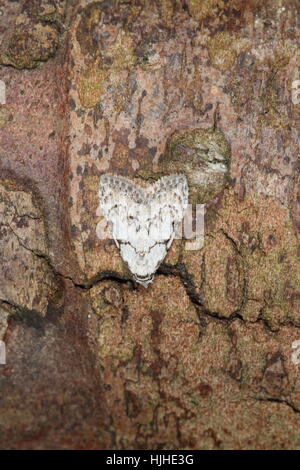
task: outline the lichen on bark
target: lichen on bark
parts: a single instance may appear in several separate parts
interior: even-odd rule
[[[299,183],[299,105],[292,101],[292,83],[299,78],[299,49],[297,41],[298,1],[219,0],[105,1],[53,2],[48,0],[2,1],[0,21],[1,78],[6,84],[6,103],[0,106],[1,149],[0,162],[0,261],[0,339],[7,344],[7,365],[0,365],[1,391],[0,414],[0,444],[2,448],[183,449],[260,449],[299,448],[300,369],[295,357],[299,340],[300,278],[299,266],[300,212]],[[113,240],[99,240],[98,232],[101,218],[98,193],[100,176],[107,172],[123,175],[144,186],[173,171],[187,176],[191,203],[205,204],[205,235],[202,249],[188,251],[186,243],[176,240],[148,289],[135,285],[126,270]]]

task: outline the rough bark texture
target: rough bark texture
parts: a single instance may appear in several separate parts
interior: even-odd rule
[[[300,448],[300,366],[292,358],[292,342],[300,339],[300,284],[299,251],[300,224],[299,131],[300,105],[291,102],[292,82],[299,78],[300,58],[299,0],[127,0],[90,1],[86,0],[0,0],[0,78],[6,85],[6,104],[0,105],[0,338],[6,343],[7,365],[0,365],[0,444],[2,448],[221,449]],[[113,242],[99,240],[95,230],[101,218],[97,212],[99,176],[107,171],[126,176],[142,184],[174,171],[187,175],[193,203],[206,203],[205,240],[202,250],[186,250],[185,241],[176,241],[148,290],[131,281]],[[213,156],[223,161],[225,171],[213,172]]]

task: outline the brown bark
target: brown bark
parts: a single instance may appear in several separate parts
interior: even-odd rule
[[[200,449],[299,448],[300,370],[292,343],[300,338],[300,273],[299,264],[300,208],[299,185],[299,127],[300,105],[292,99],[293,82],[300,79],[299,26],[299,2],[295,0],[244,1],[198,0],[120,0],[100,1],[0,0],[0,79],[6,84],[6,103],[0,106],[0,338],[6,344],[7,364],[0,366],[0,448]],[[204,247],[187,251],[185,241],[175,241],[149,289],[134,284],[113,242],[100,240],[96,235],[99,178],[105,171],[123,175],[143,185],[162,175],[177,172],[187,175],[191,203],[206,203]],[[221,171],[213,157],[223,164]]]

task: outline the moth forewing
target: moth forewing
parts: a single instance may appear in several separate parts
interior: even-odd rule
[[[124,177],[107,174],[101,177],[99,191],[100,206],[104,217],[112,226],[113,237],[120,251],[122,258],[126,262],[136,281],[146,287],[151,282],[158,267],[165,257],[175,236],[176,227],[183,219],[188,203],[188,185],[184,175],[175,174],[163,177],[147,188],[140,188]]]

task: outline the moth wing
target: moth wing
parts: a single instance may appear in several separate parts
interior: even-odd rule
[[[153,193],[153,202],[155,218],[159,223],[159,231],[161,239],[166,241],[170,240],[174,237],[174,233],[177,226],[182,220],[188,205],[188,186],[187,181],[184,175],[173,174],[162,178],[153,186],[154,195]]]
[[[125,178],[111,174],[106,174],[101,176],[100,180],[99,191],[100,209],[101,207],[102,214],[108,221],[113,222],[115,217],[116,209],[123,208],[127,208],[129,204],[137,203],[143,199],[143,194],[131,181]]]
[[[184,216],[186,210],[188,205],[188,186],[187,181],[185,176],[180,174],[173,174],[168,176],[162,177],[154,186],[154,199],[157,204],[163,209],[168,209],[172,216],[174,222],[180,222]]]
[[[101,212],[105,218],[112,226],[113,235],[115,239],[127,241],[128,239],[130,227],[129,223],[131,216],[134,220],[134,215],[138,206],[143,203],[145,195],[142,190],[131,183],[131,181],[123,177],[117,176],[110,174],[106,174],[100,177],[99,195]]]

